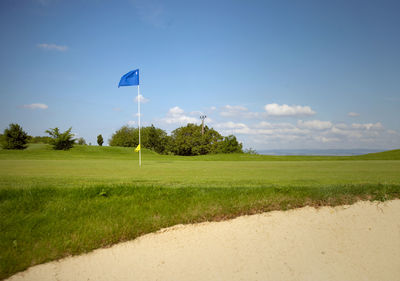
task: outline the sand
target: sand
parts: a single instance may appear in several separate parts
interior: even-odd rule
[[[382,203],[372,202],[359,202],[350,206],[313,208],[309,207],[286,211],[278,211],[243,217],[221,222],[210,222],[192,225],[180,225],[143,236],[132,241],[119,244],[109,248],[96,250],[88,254],[68,258],[32,267],[26,271],[13,276],[8,280],[58,280],[62,281],[73,280],[197,280],[320,280],[400,280],[400,199]]]

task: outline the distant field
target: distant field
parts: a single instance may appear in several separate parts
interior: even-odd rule
[[[400,197],[400,150],[356,156],[275,156],[236,154],[230,155],[211,155],[195,157],[163,156],[146,150],[142,152],[143,166],[139,169],[137,155],[131,148],[78,146],[69,151],[55,151],[46,145],[36,144],[23,151],[0,150],[0,279],[33,265],[72,254],[78,254],[100,247],[135,238],[143,234],[176,224],[224,219],[246,214],[311,205],[334,205],[350,203],[360,199],[383,200]]]

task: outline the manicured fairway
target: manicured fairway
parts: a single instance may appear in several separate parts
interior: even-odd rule
[[[400,197],[400,150],[354,157],[258,156],[241,154],[235,155],[215,155],[196,157],[161,156],[149,151],[143,151],[143,166],[139,170],[136,153],[126,148],[79,146],[69,151],[54,151],[46,145],[33,145],[24,151],[10,151],[0,150],[0,279],[33,265],[72,254],[78,254],[100,247],[135,238],[143,234],[176,224],[230,218],[243,214],[249,214],[271,210],[292,208],[307,205],[335,205],[355,202],[360,199],[383,200]]]
[[[85,160],[0,160],[0,188],[8,187],[21,188],[39,186],[73,187],[74,186],[104,184],[118,184],[122,183],[170,187],[253,187],[277,185],[282,186],[316,186],[328,184],[400,183],[400,161],[394,160],[382,160],[370,161],[366,160],[344,161],[194,161],[173,160],[169,161],[144,161],[142,168],[138,168],[136,160],[95,160],[91,159]]]

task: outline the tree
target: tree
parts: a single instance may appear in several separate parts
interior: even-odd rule
[[[73,140],[73,134],[71,133],[72,127],[65,131],[66,132],[60,133],[60,132],[58,127],[52,129],[46,130],[46,134],[47,133],[51,136],[52,140],[51,139],[51,144],[55,150],[67,150],[73,147],[75,140],[74,138]]]
[[[80,145],[86,145],[86,142],[84,138],[83,137],[79,137],[81,138],[77,139],[77,143]]]
[[[26,149],[29,138],[28,133],[24,132],[21,126],[17,124],[10,124],[8,128],[5,129],[3,134],[2,141],[2,145],[4,149]]]
[[[102,135],[100,133],[97,137],[97,142],[99,146],[102,146],[103,142],[104,142],[103,139]]]
[[[153,124],[149,127],[145,127],[144,130],[144,134],[147,138],[146,139],[147,141],[145,146],[144,147],[151,149],[158,153],[163,154],[167,153],[167,150],[169,139],[166,132],[164,130],[157,128],[155,128]]]
[[[130,126],[123,126],[112,135],[110,140],[109,141],[110,146],[134,147],[135,147],[139,144],[138,138],[138,134],[137,129],[129,127]]]
[[[218,152],[221,153],[242,153],[242,144],[238,142],[235,136],[234,135],[230,135],[226,137],[224,137],[223,141],[219,143]]]
[[[162,153],[164,154],[168,153],[167,149],[168,149],[169,138],[164,130],[154,127],[154,125],[149,126],[141,128],[141,147],[151,149],[158,153]],[[114,133],[109,141],[110,146],[135,147],[139,144],[139,132],[137,128],[133,128],[128,126],[123,126],[118,130]]]
[[[222,136],[216,131],[205,126],[204,131],[204,135],[201,134],[201,126],[194,124],[187,124],[187,126],[182,127],[178,128],[172,132],[172,150],[175,154],[180,155],[184,155],[188,156],[193,155],[202,155],[210,153],[214,153],[218,152],[218,143],[222,140]]]

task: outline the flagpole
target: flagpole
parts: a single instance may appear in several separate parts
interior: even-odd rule
[[[141,117],[140,112],[140,95],[139,84],[138,87],[138,120],[139,136],[139,149],[140,147],[139,152],[139,167],[141,167],[141,144],[140,146],[141,142],[140,129],[140,121]]]

